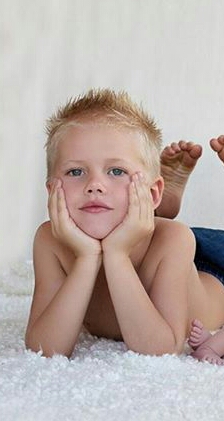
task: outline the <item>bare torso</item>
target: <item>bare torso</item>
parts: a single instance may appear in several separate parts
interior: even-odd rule
[[[83,325],[86,330],[93,335],[109,338],[109,339],[122,340],[122,336],[116,317],[112,301],[111,300],[103,266],[101,266],[98,275],[93,292],[86,314]],[[140,274],[142,271],[141,280],[147,291],[146,279],[142,270],[142,265],[145,259],[141,257],[147,254],[148,242],[144,243],[146,244],[140,246],[132,256],[132,261],[136,271]],[[58,258],[66,274],[69,274],[74,263],[74,256],[70,251],[58,246]]]
[[[191,321],[195,318],[199,318],[208,329],[215,329],[224,324],[224,288],[220,282],[214,277],[206,273],[198,272],[192,262],[192,270],[190,275],[189,290],[189,311],[188,330],[190,329]],[[85,316],[83,326],[93,335],[118,340],[122,340],[121,332],[116,317],[113,305],[110,296],[103,267],[101,267],[99,271],[92,296]],[[137,247],[134,253],[130,256],[133,264],[145,289],[150,297],[150,289],[158,264],[158,250],[159,232],[156,240],[152,239],[149,247],[149,240]],[[69,274],[74,263],[74,254],[58,243],[52,238],[57,256],[64,271],[66,276]]]

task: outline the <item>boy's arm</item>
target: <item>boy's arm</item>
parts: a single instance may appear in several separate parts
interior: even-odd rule
[[[83,321],[93,290],[100,265],[102,260],[101,253],[101,247],[98,241],[90,238],[80,230],[76,226],[69,216],[66,206],[65,198],[61,186],[56,184],[49,199],[50,204],[49,211],[51,218],[52,231],[57,239],[67,247],[69,247],[71,255],[74,255],[74,262],[70,272],[67,277],[62,269],[57,257],[54,253],[53,244],[54,243],[50,227],[45,224],[39,228],[35,238],[34,245],[35,288],[32,306],[26,334],[26,346],[35,351],[43,350],[44,355],[51,356],[55,353],[60,353],[69,356],[73,350],[82,326]]]
[[[34,244],[35,289],[33,299],[30,316],[26,333],[26,347],[36,351],[42,350],[45,356],[51,356],[56,353],[70,356],[73,350],[78,338],[92,293],[101,261],[100,256],[93,257],[85,256],[75,258],[70,273],[66,276],[57,258],[49,248],[45,233],[40,228],[36,236]]]
[[[128,213],[122,224],[115,229],[102,243],[103,251],[103,259],[108,286],[120,328],[125,342],[130,349],[140,353],[160,355],[166,353],[181,352],[186,334],[187,316],[187,278],[189,274],[189,268],[192,261],[192,247],[185,246],[186,242],[186,234],[183,235],[183,240],[179,239],[176,245],[169,239],[166,258],[161,261],[158,269],[149,294],[145,290],[137,274],[129,257],[132,247],[147,236],[153,236],[154,228],[153,208],[147,186],[140,177],[134,176],[129,190],[130,200]],[[182,232],[182,226],[173,223],[176,230]],[[160,248],[164,247],[162,241],[158,246],[158,253],[162,254]],[[178,258],[182,256],[186,256],[184,260]],[[180,250],[180,244],[184,247]],[[181,233],[176,233],[176,237]]]
[[[145,354],[156,355],[161,355],[165,353],[180,353],[183,349],[184,343],[186,336],[188,317],[188,283],[190,279],[190,266],[189,262],[193,260],[192,251],[192,239],[188,237],[188,233],[184,230],[175,227],[176,233],[179,237],[177,244],[172,244],[172,250],[168,250],[167,254],[160,263],[152,283],[149,293],[147,293],[138,276],[129,257],[116,251],[104,254],[104,263],[108,285],[118,321],[124,340],[128,347],[134,351]],[[150,265],[149,259],[144,265]]]

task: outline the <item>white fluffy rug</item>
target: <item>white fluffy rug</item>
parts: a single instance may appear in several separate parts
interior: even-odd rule
[[[27,320],[33,285],[33,275],[31,262],[16,265],[2,273],[0,279],[0,421],[7,421],[102,421],[150,421],[177,420],[224,421],[224,367],[213,366],[207,363],[200,363],[185,354],[180,356],[166,355],[159,357],[143,356],[127,350],[124,344],[97,338],[85,334],[81,335],[79,344],[71,360],[59,355],[49,359],[24,349],[24,332]]]

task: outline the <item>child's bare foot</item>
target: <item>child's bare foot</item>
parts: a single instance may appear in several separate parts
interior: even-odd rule
[[[212,336],[210,332],[206,329],[205,329],[203,325],[199,320],[195,319],[192,323],[192,326],[188,343],[195,350],[190,355],[195,358],[202,361],[207,361],[212,364],[224,365],[224,361],[217,352],[210,346],[214,345],[217,349],[217,340],[215,336]],[[220,336],[222,343],[224,339]],[[213,345],[212,343],[213,340]]]
[[[195,319],[192,323],[191,330],[188,342],[191,347],[195,350],[196,349],[206,341],[206,340],[212,336],[210,332],[206,329],[205,329],[203,325],[199,320]]]
[[[201,346],[197,348],[197,350],[192,353],[191,356],[201,361],[206,361],[212,364],[223,365],[224,365],[224,360],[209,347],[205,345],[201,345]]]
[[[161,158],[161,173],[164,178],[165,183],[165,187],[162,202],[156,211],[156,215],[173,219],[178,213],[180,208],[182,196],[188,179],[198,160],[202,153],[202,148],[200,145],[184,141],[180,141],[177,143],[173,143],[162,151]]]
[[[224,135],[222,135],[217,138],[214,138],[210,140],[210,144],[212,149],[217,153],[220,159],[224,162]]]

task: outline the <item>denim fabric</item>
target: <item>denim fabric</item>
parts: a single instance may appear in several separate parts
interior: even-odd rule
[[[211,274],[217,278],[218,278],[224,286],[224,230],[204,228],[191,228],[195,236],[196,240],[196,246],[195,263],[197,270],[206,272]]]

